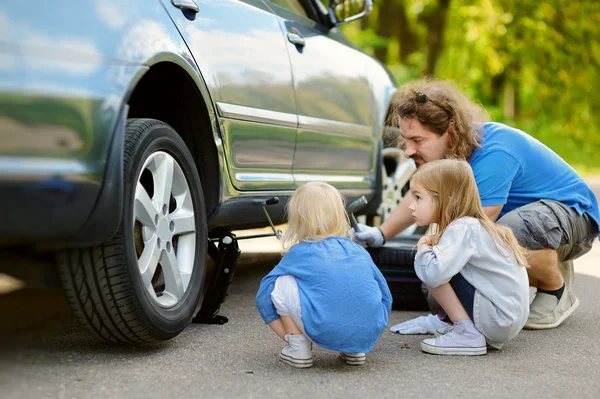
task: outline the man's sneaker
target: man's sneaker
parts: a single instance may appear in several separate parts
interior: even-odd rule
[[[574,278],[574,264],[573,260],[567,260],[569,261],[564,261],[559,263],[559,270],[567,287],[571,288],[572,289],[573,288]]]
[[[468,320],[463,320],[454,324],[450,331],[445,334],[435,338],[426,339],[421,342],[421,347],[422,351],[433,354],[448,355],[483,355],[487,353],[486,341],[484,336],[476,329],[472,321]]]
[[[560,301],[553,295],[541,292],[538,292],[530,306],[530,310],[529,317],[524,327],[526,329],[550,329],[558,326],[576,310],[579,305],[579,300],[570,290],[569,286],[565,284],[565,288]]]
[[[311,341],[303,334],[298,335],[287,335],[285,336],[288,343],[281,351],[279,357],[280,361],[296,368],[308,368],[313,366],[313,360],[311,348]]]
[[[339,354],[339,357],[343,360],[349,365],[363,365],[365,362],[366,358],[366,354],[364,353],[343,353],[343,352]]]

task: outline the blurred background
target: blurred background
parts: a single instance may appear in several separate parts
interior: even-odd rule
[[[391,70],[398,85],[418,77],[431,76],[456,81],[473,100],[485,106],[493,120],[520,128],[548,145],[583,175],[600,175],[600,0],[573,1],[569,0],[374,0],[374,8],[370,16],[342,26],[342,30],[356,46],[377,58]]]

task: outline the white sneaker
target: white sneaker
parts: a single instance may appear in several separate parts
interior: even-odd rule
[[[285,336],[288,343],[281,351],[279,357],[280,361],[296,368],[308,368],[313,366],[313,360],[311,346],[311,342],[304,334],[296,335],[288,335]]]
[[[451,331],[451,329],[454,327],[451,325],[445,325],[447,326],[437,328],[434,333],[434,337],[436,337],[436,338],[442,335],[444,335]]]
[[[483,355],[487,353],[487,349],[485,337],[476,329],[472,321],[468,320],[463,320],[456,323],[447,333],[436,338],[425,339],[421,343],[421,347],[422,351],[433,354],[448,355]]]
[[[557,327],[577,309],[580,303],[578,299],[571,291],[568,285],[566,285],[560,301],[553,295],[541,292],[537,293],[535,298],[530,306],[530,310],[529,317],[524,327],[526,329],[549,329]]]
[[[349,365],[363,365],[365,362],[366,358],[366,354],[364,353],[343,353],[343,352],[339,354],[339,357],[343,360]]]

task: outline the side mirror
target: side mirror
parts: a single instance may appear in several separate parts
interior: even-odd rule
[[[367,15],[372,11],[373,5],[373,0],[329,0],[329,13],[334,25],[338,25],[359,19]]]

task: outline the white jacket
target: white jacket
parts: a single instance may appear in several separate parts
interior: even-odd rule
[[[448,282],[459,272],[475,289],[473,316],[475,326],[486,338],[489,344],[497,348],[518,334],[526,322],[529,312],[529,284],[526,269],[518,264],[510,251],[495,242],[493,238],[476,218],[465,217],[454,221],[449,225],[436,246],[422,246],[415,256],[415,269],[417,276],[429,286],[436,287]]]

